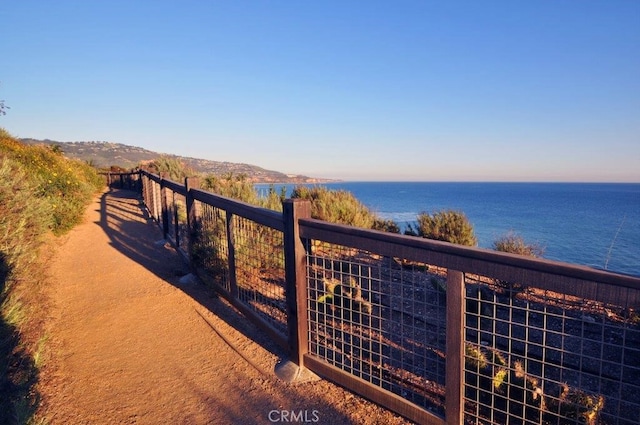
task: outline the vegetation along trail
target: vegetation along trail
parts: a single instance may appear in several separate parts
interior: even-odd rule
[[[182,277],[187,271],[178,254],[163,243],[161,233],[143,212],[136,194],[125,191],[109,191],[100,196],[86,211],[85,222],[62,237],[50,267],[50,297],[52,304],[47,328],[48,342],[46,366],[40,377],[41,406],[37,416],[52,424],[106,423],[243,424],[268,424],[280,419],[283,412],[303,412],[309,420],[324,424],[407,424],[404,419],[323,380],[292,384],[280,381],[274,374],[275,363],[286,355],[227,304],[214,296],[207,287]]]

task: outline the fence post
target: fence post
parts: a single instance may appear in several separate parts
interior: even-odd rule
[[[160,175],[161,208],[162,225],[163,233],[163,237],[165,240],[168,238],[169,230],[168,203],[167,196],[167,190],[164,184],[164,181],[167,175],[167,172],[161,172]]]
[[[173,216],[174,230],[174,234],[176,249],[179,249],[181,241],[180,240],[179,221],[179,217],[178,208],[176,204],[176,193],[172,190],[172,206]]]
[[[142,179],[142,183],[144,194],[148,209],[152,219],[157,223],[156,206],[156,198],[155,194],[154,183],[151,179],[149,174],[146,173],[141,175]]]
[[[465,293],[464,276],[462,272],[449,269],[447,273],[446,300],[446,365],[445,408],[446,423],[450,425],[463,423],[464,413],[464,371],[465,367],[464,350],[464,307]]]
[[[193,250],[193,239],[197,236],[198,228],[198,221],[200,217],[200,213],[198,210],[198,205],[195,201],[192,194],[191,189],[198,189],[200,186],[200,180],[196,177],[185,177],[186,199],[187,227],[188,243],[187,249],[188,251],[188,261],[191,269],[195,272],[194,265],[191,257]]]
[[[156,189],[156,181],[152,180],[151,175],[148,175],[146,180],[147,180],[149,194],[152,202],[152,212],[153,218],[159,226],[161,225],[160,220],[160,216],[158,213],[158,207],[159,203],[158,196],[158,192]]]
[[[301,368],[305,366],[303,358],[308,348],[307,319],[306,315],[307,309],[306,268],[306,251],[300,236],[298,218],[311,218],[311,205],[309,201],[300,199],[285,199],[283,203],[284,235],[285,276],[286,284],[285,288],[287,311],[289,352],[290,360]]]
[[[155,208],[155,198],[153,192],[153,187],[152,182],[149,177],[141,172],[141,184],[144,198],[147,209],[152,219],[154,220],[156,219]]]
[[[138,193],[139,191],[140,196],[143,196],[142,177],[142,170],[140,169],[136,169],[136,176],[137,176],[136,180],[136,184],[135,186]]]
[[[239,294],[238,290],[235,255],[235,238],[233,222],[234,217],[232,213],[226,210],[226,228],[227,240],[228,258],[229,278],[229,282],[231,294],[234,299],[238,299]]]
[[[141,170],[139,173],[140,193],[143,200],[143,204],[144,204],[148,211],[150,216],[153,218],[153,213],[149,204],[150,203],[148,187],[148,184],[145,184],[145,177]]]
[[[154,182],[153,188],[154,192],[154,198],[156,203],[155,207],[156,215],[156,219],[159,227],[162,228],[163,224],[162,223],[162,194],[161,181],[157,181],[159,182]]]

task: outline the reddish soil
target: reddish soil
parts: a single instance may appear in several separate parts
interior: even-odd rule
[[[292,384],[281,381],[274,374],[275,364],[285,356],[281,350],[226,302],[213,296],[211,290],[196,282],[180,283],[187,270],[179,255],[162,241],[161,232],[143,213],[138,199],[129,191],[112,191],[104,194],[88,208],[85,222],[61,238],[50,266],[50,315],[47,326],[46,364],[40,375],[39,389],[43,399],[37,416],[52,424],[267,424],[291,421],[290,411],[296,412],[294,419],[321,424],[409,424],[405,419],[324,380]]]

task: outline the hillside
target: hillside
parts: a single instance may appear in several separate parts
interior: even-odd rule
[[[42,140],[23,138],[22,142],[30,144],[42,144],[59,146],[65,156],[91,162],[94,166],[101,167],[119,166],[128,169],[134,168],[141,164],[147,163],[163,156],[176,158],[198,173],[206,174],[225,175],[231,173],[235,175],[244,174],[252,181],[259,183],[322,183],[330,180],[316,178],[300,175],[292,175],[266,169],[250,164],[217,161],[159,153],[142,148],[119,143],[90,141],[72,142],[60,142],[47,139]]]

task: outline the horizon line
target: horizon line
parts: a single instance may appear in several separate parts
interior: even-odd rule
[[[302,184],[315,185],[341,183],[469,183],[492,184],[624,184],[635,185],[640,184],[640,181],[605,181],[587,180],[583,181],[565,180],[475,180],[397,180],[353,179],[342,179],[314,177],[309,178],[320,180],[325,180],[327,181],[317,182],[294,183],[288,182],[257,182],[254,184]]]

